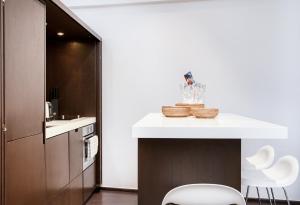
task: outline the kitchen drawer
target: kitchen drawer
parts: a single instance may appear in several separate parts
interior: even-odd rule
[[[57,193],[57,195],[49,199],[47,204],[50,205],[73,205],[70,202],[70,191],[68,186],[66,187],[62,190],[60,191],[62,192]]]
[[[67,185],[69,184],[69,154],[68,137],[68,133],[66,133],[51,138],[46,140],[46,174],[47,194],[48,198],[49,198],[55,195],[62,189]]]
[[[83,166],[83,145],[82,130],[81,128],[69,132],[69,149],[70,157],[69,155],[70,161],[70,182],[78,176],[82,174]]]
[[[86,202],[92,194],[96,187],[96,163],[94,163],[86,169],[83,173],[83,186],[84,202]]]
[[[69,186],[70,194],[70,204],[73,205],[82,205],[83,203],[83,177],[81,173],[80,175],[75,178],[70,184]]]

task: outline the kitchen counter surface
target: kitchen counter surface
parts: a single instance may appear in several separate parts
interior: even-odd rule
[[[220,113],[215,119],[198,119],[194,117],[178,118],[167,118],[161,113],[150,113],[132,126],[132,137],[137,138],[170,138],[213,139],[286,139],[288,136],[288,128],[284,126],[278,125],[271,123],[250,118],[228,113]]]
[[[96,117],[81,117],[81,118],[70,120],[56,120],[48,122],[46,122],[46,139],[56,136],[69,131],[74,130],[81,127],[91,124],[95,123],[96,121]]]

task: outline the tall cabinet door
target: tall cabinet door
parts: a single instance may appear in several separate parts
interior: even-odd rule
[[[38,0],[6,0],[4,4],[4,99],[4,119],[6,128],[5,139],[5,205],[43,205],[45,201],[46,190],[45,173],[45,151],[43,141],[44,101],[45,73],[45,27],[46,9],[44,4]]]
[[[41,205],[45,204],[46,195],[45,158],[44,149],[44,145],[41,139],[43,134],[41,134],[30,137],[27,137],[23,139],[19,140],[15,140],[7,143],[6,148],[6,156],[7,160],[6,165],[5,181],[6,205]]]
[[[5,43],[4,54],[5,63],[4,67],[5,71],[5,120],[7,130],[5,138],[9,141],[26,137],[42,133],[44,117],[44,89],[45,67],[45,5],[38,0],[6,0],[4,6],[4,35]]]
[[[3,28],[2,13],[3,15],[2,8],[3,8],[1,4],[0,11],[0,129],[2,125],[2,108],[3,102],[2,104],[3,96],[3,69],[2,64],[3,60],[2,55],[3,57],[3,44],[2,40],[3,32]],[[3,185],[2,181],[3,173],[2,168],[3,170],[3,162],[2,157],[4,156],[3,154],[4,148],[3,150],[4,145],[4,141],[2,133],[2,130],[0,130],[0,204],[4,204],[2,194],[3,196]],[[2,5],[2,2],[1,3]]]

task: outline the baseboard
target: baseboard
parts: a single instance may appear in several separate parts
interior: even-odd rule
[[[276,203],[281,205],[282,204],[288,205],[287,204],[286,200],[277,200],[276,198]],[[293,205],[300,205],[300,201],[294,201],[290,200],[290,204]],[[249,197],[248,202],[254,202],[258,203],[258,199],[256,198],[250,198]],[[262,202],[268,204],[269,204],[269,200],[267,199],[261,199]]]
[[[111,191],[116,191],[129,192],[136,193],[139,191],[136,189],[132,189],[122,188],[108,187],[104,187],[103,186],[99,187],[100,190]]]

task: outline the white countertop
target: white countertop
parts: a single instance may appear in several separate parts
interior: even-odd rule
[[[96,122],[96,117],[81,117],[81,118],[70,120],[56,120],[48,122],[46,122],[46,126],[51,126],[46,128],[46,139],[50,138],[57,135],[82,127],[86,126],[87,125],[92,124]]]
[[[167,118],[161,113],[150,113],[132,126],[132,137],[137,138],[189,138],[193,139],[199,138],[210,139],[286,139],[288,136],[288,128],[286,127],[250,118],[228,113],[220,113],[215,119],[199,119],[194,117],[178,118]]]

